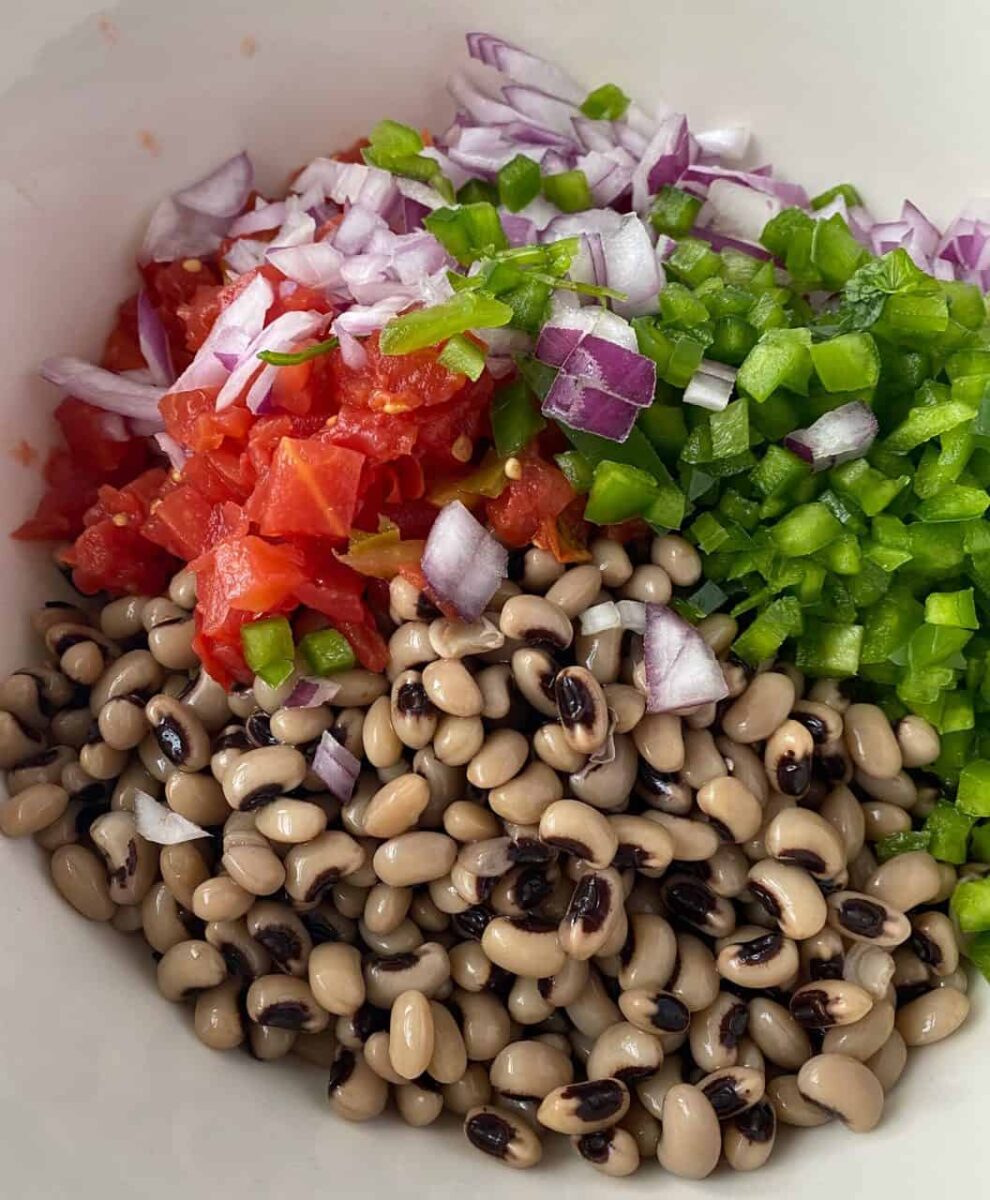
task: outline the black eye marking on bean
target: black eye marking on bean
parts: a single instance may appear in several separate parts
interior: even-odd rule
[[[303,948],[297,933],[289,927],[284,925],[271,925],[259,930],[253,937],[265,948],[279,964],[285,964],[302,956]]]
[[[341,870],[332,867],[324,870],[317,875],[306,892],[305,899],[308,902],[316,901],[322,898],[341,878]]]
[[[546,838],[547,844],[575,857],[581,859],[590,859],[593,853],[590,847],[585,843],[575,838],[561,836]]]
[[[70,649],[77,645],[91,642],[92,638],[80,633],[68,633],[62,635],[55,640],[52,648],[54,653],[60,657]]]
[[[229,749],[248,750],[251,745],[242,726],[235,729],[224,730],[218,735],[213,744],[213,753]]]
[[[854,898],[844,901],[839,908],[839,920],[843,927],[866,938],[876,938],[881,936],[887,919],[887,913],[884,907],[867,900]]]
[[[467,940],[479,941],[484,931],[492,919],[493,915],[489,910],[479,904],[459,913],[454,915],[452,919],[452,925],[457,935]]]
[[[651,1018],[651,1023],[657,1028],[664,1032],[679,1033],[687,1029],[690,1021],[690,1013],[685,1004],[675,996],[660,994],[655,997],[654,1012]]]
[[[840,953],[826,958],[812,958],[809,964],[809,973],[811,981],[816,982],[824,980],[837,980],[842,979],[844,966],[844,955]]]
[[[804,712],[797,712],[792,714],[792,718],[805,727],[812,737],[813,742],[817,745],[825,744],[828,739],[828,728],[824,720],[815,714]]]
[[[408,970],[417,965],[420,959],[413,951],[389,956],[384,956],[374,960],[374,966],[381,971],[390,973]]]
[[[775,919],[779,919],[782,914],[782,909],[777,899],[767,887],[755,882],[750,882],[749,889],[755,899],[768,914]]]
[[[717,910],[717,902],[715,896],[705,884],[697,880],[684,879],[671,882],[665,890],[665,897],[673,914],[692,924],[704,925],[710,915]]]
[[[556,930],[557,925],[541,918],[527,914],[521,917],[509,917],[511,924],[519,931],[536,934],[545,934]]]
[[[840,754],[823,754],[815,759],[815,763],[820,768],[826,779],[833,781],[841,779],[844,775],[846,770],[846,762]]]
[[[775,1132],[776,1120],[774,1109],[768,1102],[761,1100],[750,1108],[735,1116],[734,1125],[751,1143],[764,1144],[771,1140]]]
[[[465,1125],[465,1133],[471,1144],[481,1151],[493,1157],[501,1159],[506,1157],[510,1145],[516,1132],[511,1124],[497,1114],[485,1112],[474,1115]]]
[[[351,1078],[356,1066],[356,1058],[353,1050],[340,1046],[331,1066],[327,1085],[328,1095],[332,1098],[334,1092]]]
[[[791,865],[800,866],[814,874],[824,873],[827,865],[821,855],[814,851],[803,848],[789,848],[781,850],[777,856],[779,861]]]
[[[440,616],[440,611],[427,597],[423,592],[419,592],[416,598],[415,609],[417,617],[421,620],[432,620]]]
[[[721,1120],[729,1119],[744,1110],[746,1106],[746,1099],[738,1093],[737,1082],[730,1076],[725,1076],[711,1082],[702,1089],[704,1094],[711,1104],[717,1116]]]
[[[535,865],[544,864],[552,860],[555,856],[554,850],[548,845],[534,838],[521,838],[511,842],[507,850],[510,861],[518,865]]]
[[[555,666],[553,669],[540,673],[538,680],[538,685],[544,697],[552,703],[556,703],[556,685],[557,669]]]
[[[553,889],[553,885],[540,865],[524,867],[520,872],[512,890],[514,899],[520,908],[528,912],[538,907],[551,893]]]
[[[238,947],[231,943],[225,943],[218,947],[227,967],[229,974],[248,978],[253,977],[253,972],[246,956]]]
[[[406,716],[419,717],[428,716],[434,712],[434,707],[428,696],[422,682],[409,681],[399,686],[396,698],[396,706],[399,713]]]
[[[561,672],[555,680],[555,696],[561,720],[565,726],[569,727],[593,725],[596,713],[594,699],[591,691],[583,679]]]
[[[920,930],[915,930],[911,938],[910,945],[917,956],[926,966],[937,967],[943,962],[943,953],[936,941]]]
[[[745,1034],[748,1027],[749,1015],[748,1008],[740,1003],[732,1005],[723,1016],[719,1026],[719,1043],[730,1049],[737,1047],[739,1042]]]
[[[338,942],[342,939],[339,930],[324,916],[316,910],[311,912],[298,914],[315,944]]]
[[[256,747],[279,745],[278,740],[272,735],[270,726],[271,720],[269,714],[259,710],[251,714],[245,721],[245,733],[250,744]]]
[[[783,938],[780,933],[772,932],[738,945],[736,953],[736,961],[743,966],[758,966],[770,961],[781,952],[783,945]]]
[[[585,1134],[579,1138],[577,1146],[582,1157],[589,1161],[601,1164],[608,1162],[611,1143],[611,1134],[607,1131],[598,1131],[593,1133]]]
[[[811,782],[812,765],[810,757],[797,758],[793,751],[787,751],[781,757],[776,769],[776,777],[779,789],[784,795],[798,796],[806,792]]]
[[[189,753],[184,731],[175,719],[169,715],[165,715],[154,729],[155,738],[164,755],[175,765],[179,765],[185,761]]]
[[[282,789],[278,783],[264,785],[247,794],[243,799],[240,806],[240,812],[253,812],[269,804],[282,794]]]
[[[580,923],[582,930],[591,933],[601,929],[610,914],[613,895],[612,887],[608,880],[600,875],[588,874],[581,878],[572,895],[568,910],[568,917]]]
[[[822,1029],[832,1026],[835,1022],[830,1010],[830,1004],[828,995],[824,990],[813,989],[802,992],[799,996],[792,999],[790,1010],[795,1019],[805,1028]]]
[[[602,1079],[568,1086],[561,1094],[562,1102],[576,1101],[574,1112],[579,1120],[589,1122],[607,1119],[621,1109],[627,1090],[614,1079]]]
[[[303,1028],[309,1016],[309,1008],[303,1002],[292,1000],[274,1002],[266,1007],[259,1016],[258,1020],[259,1024],[287,1030],[298,1031]]]

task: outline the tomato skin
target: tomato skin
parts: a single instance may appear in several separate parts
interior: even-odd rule
[[[234,404],[219,412],[216,411],[216,401],[220,388],[212,387],[169,393],[160,400],[159,407],[168,433],[183,446],[196,454],[218,449],[227,437],[242,441],[248,434],[254,421],[253,415],[241,405]]]
[[[272,544],[255,535],[243,535],[223,541],[189,564],[197,578],[197,608],[202,617],[202,632],[208,636],[216,635],[224,626],[232,610],[258,614],[283,611],[294,606],[293,596],[296,588],[305,581],[303,555],[293,546]]]
[[[241,626],[254,619],[253,614],[231,610],[226,621],[211,635],[205,634],[202,627],[203,621],[201,612],[197,609],[195,617],[197,631],[192,643],[192,647],[207,673],[227,691],[236,683],[251,685],[254,675],[244,660],[240,634]]]
[[[366,609],[364,619],[360,622],[353,622],[331,617],[331,624],[346,638],[359,662],[367,670],[378,673],[384,671],[388,661],[388,649],[384,640],[376,627],[370,614]]]
[[[383,355],[379,349],[379,341],[377,332],[363,342],[367,360],[361,368],[348,368],[339,349],[330,354],[331,370],[336,390],[342,404],[351,404],[391,415],[445,402],[463,388],[466,382],[465,376],[451,372],[438,362],[440,350],[429,348],[399,356]]]
[[[385,417],[366,408],[348,403],[340,411],[330,431],[329,437],[334,443],[359,451],[375,462],[385,462],[413,452],[419,435],[418,425],[400,415]]]
[[[166,589],[170,578],[180,566],[175,559],[164,550],[147,542],[136,523],[119,524],[110,517],[90,523],[62,557],[64,563],[72,567],[73,583],[80,592],[91,595],[104,590],[120,593],[157,595]]]
[[[317,439],[298,439],[283,437],[279,443],[266,478],[257,486],[248,503],[247,510],[250,517],[257,521],[262,535],[283,537],[295,535],[321,536],[339,539],[346,538],[353,522],[364,459],[363,454]]]
[[[310,539],[299,538],[292,543],[302,555],[306,580],[295,589],[296,599],[303,605],[325,615],[333,621],[342,620],[360,623],[365,619],[366,611],[362,596],[366,581],[362,576],[338,560],[326,544]]]
[[[505,544],[512,547],[521,547],[531,542],[545,520],[554,521],[575,498],[575,493],[560,470],[532,454],[521,456],[522,476],[517,480],[512,480],[497,499],[488,501],[487,508],[488,519],[496,536]]]

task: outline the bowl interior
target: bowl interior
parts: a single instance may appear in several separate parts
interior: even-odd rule
[[[18,462],[19,442],[44,452],[55,395],[34,373],[47,353],[96,354],[116,303],[134,288],[133,253],[154,200],[243,146],[253,153],[262,186],[277,186],[291,168],[352,140],[384,114],[441,128],[450,114],[442,80],[463,55],[463,31],[489,27],[556,59],[591,86],[614,80],[649,106],[661,97],[687,111],[694,127],[750,122],[757,133],[754,156],[815,190],[848,179],[860,187],[874,212],[894,218],[907,194],[940,221],[990,186],[982,90],[990,27],[977,0],[943,0],[933,23],[919,2],[833,0],[827,7],[763,0],[742,6],[707,0],[582,5],[504,0],[495,13],[484,3],[283,0],[282,4],[133,0],[106,11],[87,0],[54,0],[21,16],[0,47],[0,255],[8,281],[0,296],[5,352],[2,357],[0,528],[24,518],[40,490],[38,468]],[[187,1013],[159,999],[147,950],[81,920],[56,898],[36,847],[0,844],[0,1013],[0,1127],[6,1132],[5,1181],[11,1194],[83,1197],[131,1192],[137,1179],[142,1196],[282,1196],[342,1185],[356,1196],[545,1196],[548,1185],[603,1195],[616,1185],[590,1171],[559,1146],[550,1157],[562,1175],[508,1175],[467,1148],[454,1127],[418,1133],[392,1119],[359,1128],[334,1120],[325,1108],[323,1071],[294,1062],[264,1067],[239,1054],[213,1057],[192,1038]],[[980,1015],[953,1042],[916,1054],[878,1132],[863,1140],[834,1127],[795,1135],[786,1130],[769,1168],[755,1176],[717,1177],[706,1188],[753,1198],[774,1187],[796,1190],[807,1200],[853,1195],[908,1196],[970,1186],[968,1164],[988,1090],[979,1062]],[[0,659],[5,670],[32,661],[25,614],[59,585],[44,553],[0,539],[0,576],[7,619],[0,625]],[[698,1195],[701,1188],[645,1170],[623,1186],[632,1194]]]

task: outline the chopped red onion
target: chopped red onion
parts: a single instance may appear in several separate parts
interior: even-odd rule
[[[305,286],[317,289],[331,289],[341,286],[344,256],[338,248],[326,242],[320,242],[268,250],[266,256],[269,262],[290,279]]]
[[[47,358],[41,365],[41,376],[78,399],[122,416],[153,422],[158,430],[164,426],[158,415],[158,403],[165,392],[164,388],[134,381],[71,356]]]
[[[572,117],[572,123],[579,141],[586,151],[608,152],[616,147],[617,143],[612,123],[604,120],[597,120],[589,118],[583,115]]]
[[[591,636],[609,629],[621,627],[621,619],[619,611],[615,603],[611,601],[606,601],[584,610],[580,615],[581,633],[585,636]]]
[[[367,365],[367,354],[361,342],[345,330],[341,329],[337,335],[343,361],[346,366],[353,370],[361,370]]]
[[[358,204],[353,204],[346,209],[343,221],[337,228],[333,236],[333,245],[344,255],[355,255],[364,250],[374,232],[385,227],[385,223],[379,214]]]
[[[235,275],[245,274],[263,265],[265,258],[270,246],[269,242],[248,238],[241,238],[233,243],[226,252],[223,259],[223,265],[226,272]]]
[[[292,691],[284,703],[287,708],[311,708],[330,703],[340,689],[340,685],[331,679],[302,677],[295,685]]]
[[[781,211],[783,204],[778,197],[726,179],[714,179],[709,188],[706,201],[698,215],[697,224],[700,230],[708,230],[741,238],[754,243],[758,241],[766,224]]]
[[[579,379],[560,370],[554,380],[542,406],[543,414],[563,423],[573,429],[590,433],[621,444],[628,438],[640,411],[638,407],[604,391],[587,381]]]
[[[626,141],[622,142],[634,153],[641,156],[632,178],[632,207],[639,213],[645,210],[650,196],[655,195],[663,185],[676,183],[689,164],[689,151],[687,121],[683,114],[672,113],[662,121],[648,144],[638,152]]]
[[[152,383],[157,386],[167,388],[175,380],[175,372],[172,362],[171,353],[165,328],[146,290],[142,289],[138,299],[137,311],[139,344],[150,374]]]
[[[724,699],[728,694],[728,688],[719,662],[711,648],[693,626],[686,622],[672,609],[663,605],[647,604],[644,644],[644,659],[648,694],[646,710],[652,713],[677,711]]]
[[[355,337],[367,336],[381,329],[396,315],[409,306],[409,299],[401,296],[382,300],[368,305],[356,304],[335,318],[330,329],[338,338],[343,331]]]
[[[159,845],[174,845],[211,836],[208,832],[143,791],[137,791],[134,795],[133,808],[137,833],[147,841]]]
[[[330,731],[324,731],[312,761],[312,770],[323,780],[329,791],[342,803],[346,803],[351,798],[360,770],[360,762],[347,748],[334,738]]]
[[[508,571],[508,553],[459,500],[444,506],[434,523],[427,539],[422,558],[422,569],[425,578],[438,597],[451,605],[464,620],[478,620]]]
[[[520,83],[528,85],[577,104],[585,98],[586,90],[557,66],[497,37],[482,33],[469,33],[466,38],[471,56],[500,71]]]
[[[734,368],[704,357],[683,394],[683,402],[714,411],[721,412],[727,407],[735,384],[737,372]]]
[[[595,204],[599,206],[606,206],[615,202],[630,186],[634,168],[634,161],[627,151],[618,148],[607,151],[590,151],[576,160],[576,166],[584,172]]]
[[[510,105],[490,95],[464,72],[457,71],[447,79],[447,89],[459,110],[472,120],[481,124],[498,125],[503,126],[516,119],[519,113]]]
[[[157,432],[152,435],[155,442],[161,452],[168,460],[171,468],[177,472],[182,470],[188,458],[188,454],[172,436],[164,432]]]
[[[704,197],[713,182],[719,179],[731,181],[777,197],[784,205],[805,208],[809,207],[808,195],[802,186],[775,179],[759,170],[742,171],[713,166],[704,166],[693,164],[686,168],[678,181],[678,186]]]
[[[243,352],[237,366],[223,384],[216,400],[216,408],[218,412],[232,405],[252,381],[261,364],[257,356],[261,351],[288,352],[301,340],[315,335],[323,330],[329,318],[326,314],[314,312],[290,311],[277,318],[257,335]],[[260,403],[264,397],[254,394],[255,403]]]
[[[257,275],[220,313],[192,362],[175,383],[171,389],[175,392],[222,385],[250,343],[261,334],[267,314],[275,299],[275,293],[271,283],[262,275]]]
[[[501,90],[509,105],[524,117],[540,126],[551,130],[568,139],[574,139],[572,118],[580,113],[575,104],[559,98],[537,88],[522,84],[509,84]]]
[[[237,215],[245,204],[253,183],[253,167],[250,159],[244,152],[227,160],[206,176],[174,194],[176,202],[186,208],[208,216],[231,218]]]
[[[170,196],[161,201],[152,214],[138,257],[141,266],[151,262],[169,262],[185,258],[211,255],[219,249],[228,223],[227,218],[215,218],[183,208]]]
[[[656,384],[656,364],[646,356],[589,333],[574,348],[563,363],[561,369],[564,374],[574,376],[591,384],[605,393],[641,408],[647,407],[652,403]]]
[[[620,226],[612,232],[602,232],[606,277],[603,284],[625,294],[627,300],[614,302],[615,311],[623,316],[630,317],[656,312],[659,307],[660,273],[652,241],[645,225],[635,214],[627,214],[621,218]]]
[[[644,602],[632,600],[621,600],[616,603],[622,628],[640,635],[645,634],[646,624],[646,606]]]
[[[873,411],[863,401],[852,401],[826,413],[806,429],[793,431],[785,437],[784,443],[787,448],[811,464],[813,471],[817,472],[843,462],[862,457],[866,454],[878,434],[879,426]]]
[[[236,218],[229,227],[227,232],[229,237],[238,238],[251,234],[280,228],[286,217],[286,204],[283,200],[270,203],[264,203]]]
[[[535,224],[526,217],[500,209],[499,214],[502,226],[510,246],[515,247],[531,244],[537,240],[537,232]]]
[[[452,160],[438,146],[427,146],[421,151],[422,156],[431,158],[439,164],[443,174],[451,183],[455,189],[459,189],[470,178],[470,174]],[[415,199],[415,194],[404,189],[403,185],[407,185],[416,181],[396,179],[396,183],[403,195]]]
[[[307,193],[313,188],[319,188],[322,195],[338,204],[359,204],[363,207],[383,215],[391,209],[399,194],[392,176],[387,171],[357,163],[347,163],[325,158],[316,158],[293,181],[292,188],[295,193]]]

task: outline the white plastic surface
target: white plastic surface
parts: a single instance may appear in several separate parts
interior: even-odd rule
[[[43,447],[54,394],[33,373],[46,353],[96,353],[116,303],[134,286],[129,261],[155,199],[243,146],[253,151],[262,184],[277,184],[292,167],[352,140],[381,115],[440,125],[450,112],[441,82],[462,51],[463,31],[486,27],[554,57],[590,86],[614,80],[647,105],[662,97],[688,113],[695,128],[750,121],[758,134],[757,155],[814,190],[845,179],[858,184],[876,214],[893,217],[907,194],[942,221],[972,195],[990,194],[990,147],[985,100],[990,18],[980,0],[828,0],[573,1],[327,0],[141,0],[103,9],[84,0],[8,4],[0,40],[0,472],[0,529],[22,520],[37,495],[40,480],[8,454],[21,438]],[[916,1053],[878,1131],[864,1138],[835,1127],[782,1135],[770,1167],[750,1177],[723,1172],[704,1184],[686,1184],[651,1168],[626,1181],[608,1181],[557,1146],[540,1171],[511,1174],[472,1151],[454,1130],[413,1131],[393,1120],[357,1127],[337,1121],[325,1107],[323,1071],[293,1062],[264,1066],[239,1053],[214,1055],[193,1039],[188,1013],[157,995],[149,956],[111,930],[88,925],[58,900],[34,845],[0,843],[0,1195],[23,1199],[254,1200],[340,1196],[539,1200],[577,1188],[582,1196],[757,1197],[773,1194],[816,1200],[987,1194],[985,1132],[990,1107],[985,1010],[951,1043]],[[0,539],[0,668],[11,669],[32,658],[23,614],[56,586],[43,556]],[[977,1009],[986,1009],[984,984],[977,983]]]

